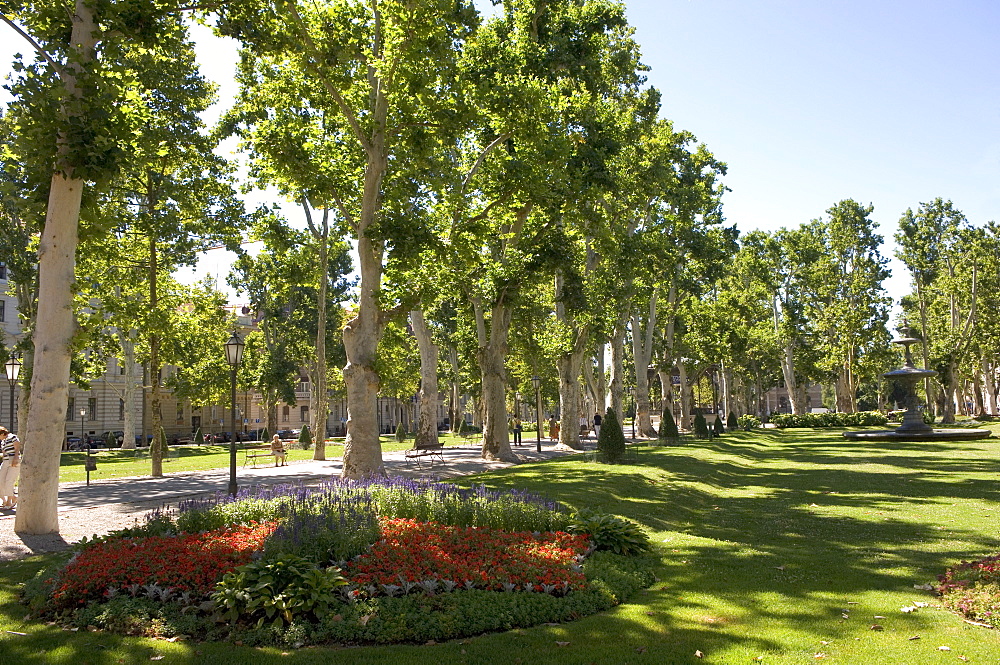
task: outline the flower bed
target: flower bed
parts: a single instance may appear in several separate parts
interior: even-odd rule
[[[261,548],[264,541],[278,525],[271,523],[253,524],[198,534],[115,539],[96,542],[75,556],[62,571],[52,592],[52,600],[55,608],[68,608],[105,597],[109,591],[149,585],[205,596],[225,573],[250,561],[252,552]]]
[[[973,620],[1000,627],[1000,554],[969,562],[963,561],[958,565],[948,569],[945,574],[939,576],[938,592],[942,595],[943,605],[968,617]]]
[[[645,552],[649,540],[638,526],[611,515],[576,513],[530,493],[396,479],[359,482],[332,481],[313,488],[291,486],[243,491],[236,498],[221,496],[184,504],[177,512],[152,512],[147,523],[77,545],[75,557],[25,585],[24,598],[32,613],[69,624],[160,637],[187,635],[203,639],[292,646],[330,642],[385,643],[477,635],[483,632],[573,619],[609,608],[652,581],[648,561],[624,555]]]
[[[346,565],[344,573],[348,580],[359,587],[367,589],[369,595],[406,593],[417,585],[428,589],[474,588],[501,591],[521,590],[564,594],[585,584],[583,572],[571,569],[590,548],[587,537],[559,532],[536,535],[526,532],[514,533],[488,529],[454,527],[405,519],[387,519],[382,521],[382,539],[367,553]]]

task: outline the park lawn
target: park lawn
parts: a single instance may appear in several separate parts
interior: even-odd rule
[[[509,663],[879,663],[996,662],[1000,633],[964,624],[961,617],[936,607],[936,596],[913,586],[932,582],[948,565],[1000,551],[998,472],[1000,468],[1000,440],[954,443],[897,443],[882,445],[846,441],[838,431],[762,430],[660,448],[644,448],[631,464],[605,465],[567,457],[462,479],[461,483],[527,488],[574,506],[598,507],[636,520],[650,532],[661,556],[657,584],[612,611],[564,625],[544,626],[434,645],[295,650],[253,649],[230,644],[173,643],[98,633],[74,633],[23,620],[24,610],[13,601],[17,586],[48,558],[40,557],[0,567],[0,622],[9,632],[0,637],[0,655],[19,663],[140,663],[162,654],[162,663]],[[900,612],[915,601],[931,603],[913,613]]]
[[[214,445],[181,445],[168,447],[168,457],[163,462],[164,474],[227,468],[230,462],[228,444]],[[111,450],[95,449],[92,454],[96,458],[97,470],[90,473],[91,480],[95,480],[149,475],[152,470],[147,448],[141,448],[138,454],[133,450]],[[60,482],[86,481],[85,461],[86,452],[65,452],[61,454]],[[383,452],[390,452],[412,448],[414,439],[410,438],[400,443],[391,436],[384,436],[380,439]],[[314,450],[301,450],[290,444],[287,453],[287,461],[312,460]],[[343,439],[327,442],[327,459],[343,457]],[[460,437],[442,435],[445,445],[462,445],[465,441]],[[244,464],[244,452],[238,443],[237,463],[241,468]],[[273,464],[273,460],[260,459],[257,466]]]

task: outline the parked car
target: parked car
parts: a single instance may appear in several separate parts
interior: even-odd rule
[[[108,441],[109,435],[113,436],[118,447],[122,445],[124,438],[124,431],[104,431],[98,438],[106,442]]]
[[[277,430],[276,434],[280,437],[278,438],[285,440],[298,439],[301,430],[287,429]]]

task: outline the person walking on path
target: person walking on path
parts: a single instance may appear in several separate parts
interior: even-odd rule
[[[593,426],[595,437],[595,439],[599,438],[602,421],[602,417],[599,413],[595,413],[593,420]]]
[[[271,451],[275,457],[275,467],[282,466],[287,466],[286,453],[283,443],[278,434],[276,434],[272,437],[271,446]]]
[[[18,437],[10,432],[4,427],[0,425],[0,456],[1,460],[0,467],[0,508],[11,509],[16,506],[17,499],[14,492],[14,486],[19,474],[21,447]]]
[[[560,423],[556,420],[554,415],[550,417],[548,422],[549,436],[550,440],[558,440],[560,431]]]
[[[522,442],[522,429],[521,420],[516,416],[512,420],[513,428],[513,441],[514,445],[520,446]]]

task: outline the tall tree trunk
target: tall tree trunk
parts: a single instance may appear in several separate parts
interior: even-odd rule
[[[419,400],[419,413],[415,435],[414,448],[434,448],[440,445],[437,427],[438,382],[437,371],[439,356],[438,347],[434,342],[426,323],[423,311],[414,309],[410,314],[410,319],[420,354],[421,364],[421,376]]]
[[[692,403],[691,389],[688,383],[687,371],[683,360],[679,360],[676,365],[679,377],[679,391],[681,411],[681,426],[687,429],[691,429]]]
[[[557,358],[557,366],[559,378],[559,390],[561,421],[559,440],[559,446],[576,450],[581,449],[579,423],[581,415],[587,417],[586,412],[581,412],[580,378],[584,356],[589,345],[589,326],[578,326],[575,320],[566,310],[564,299],[564,277],[561,271],[557,271],[554,282],[556,320],[575,332],[573,347],[567,352],[561,353]]]
[[[314,439],[314,460],[326,460],[326,426],[329,414],[329,398],[327,394],[327,358],[326,343],[327,301],[329,274],[329,208],[323,208],[321,227],[317,228],[313,222],[309,202],[303,198],[302,204],[310,230],[318,246],[319,260],[319,287],[317,297],[317,308],[316,359],[310,399],[310,425]]]
[[[997,406],[997,397],[996,393],[997,389],[995,378],[995,365],[987,359],[984,358],[982,362],[983,379],[985,388],[987,413],[991,415],[998,415]]]
[[[344,448],[343,477],[355,479],[385,474],[377,423],[376,402],[379,385],[379,377],[375,367],[377,347],[384,329],[377,297],[382,273],[382,247],[363,235],[358,242],[359,269],[361,276],[358,304],[354,317],[346,325],[343,333],[347,362],[344,372],[348,406],[348,429]]]
[[[623,398],[625,374],[625,339],[628,316],[627,309],[621,313],[616,321],[610,342],[611,348],[611,361],[608,410],[614,410],[620,423],[624,422]]]
[[[656,296],[655,291],[649,302],[648,310],[644,328],[641,324],[638,316],[632,316],[633,338],[633,351],[636,391],[636,431],[644,436],[653,437],[658,436],[651,424],[648,375],[647,369],[652,360],[653,342],[653,333],[656,323]]]
[[[957,363],[954,358],[949,358],[945,367],[945,371],[941,379],[944,390],[941,419],[941,424],[950,424],[955,422],[956,402],[958,392],[959,382]]]
[[[122,394],[122,399],[124,403],[124,416],[122,449],[133,450],[136,446],[136,427],[134,406],[136,401],[137,387],[141,382],[140,366],[135,359],[135,336],[138,331],[130,330],[127,334],[119,329],[117,333],[122,351],[121,361],[124,369],[124,384]]]
[[[152,332],[149,339],[150,407],[150,412],[152,427],[152,441],[150,450],[151,468],[151,477],[162,477],[163,473],[162,465],[166,442],[163,437],[161,405],[161,368],[159,356],[160,348],[160,336]],[[157,274],[158,270],[158,256],[156,242],[156,238],[149,238],[150,252],[149,277],[149,306],[151,312],[157,312],[159,307]],[[235,436],[235,432],[231,432],[231,436]]]
[[[450,430],[453,434],[457,434],[460,420],[464,420],[464,412],[461,403],[461,398],[460,367],[457,347],[453,345],[448,347],[448,359],[451,370],[451,374],[449,386],[449,418]]]
[[[65,414],[68,401],[71,341],[75,328],[72,300],[80,208],[85,181],[74,176],[72,167],[65,160],[68,150],[66,134],[59,135],[60,162],[51,180],[45,223],[40,239],[38,253],[39,276],[37,321],[33,334],[34,356],[28,412],[32,415],[22,426],[24,447],[30,451],[22,465],[18,508],[13,529],[20,534],[59,533],[57,508],[59,465],[65,429]],[[72,73],[65,74],[62,82],[68,94],[62,102],[62,113],[70,121],[80,113],[76,105],[85,95],[74,77],[93,61],[98,29],[92,5],[81,0],[76,0],[67,68]]]
[[[476,320],[478,345],[477,358],[480,369],[482,384],[483,430],[482,453],[483,459],[517,463],[520,459],[511,450],[509,438],[506,404],[506,365],[507,341],[512,312],[510,307],[502,304],[493,306],[489,321],[486,320],[484,309],[477,299],[473,303]]]

